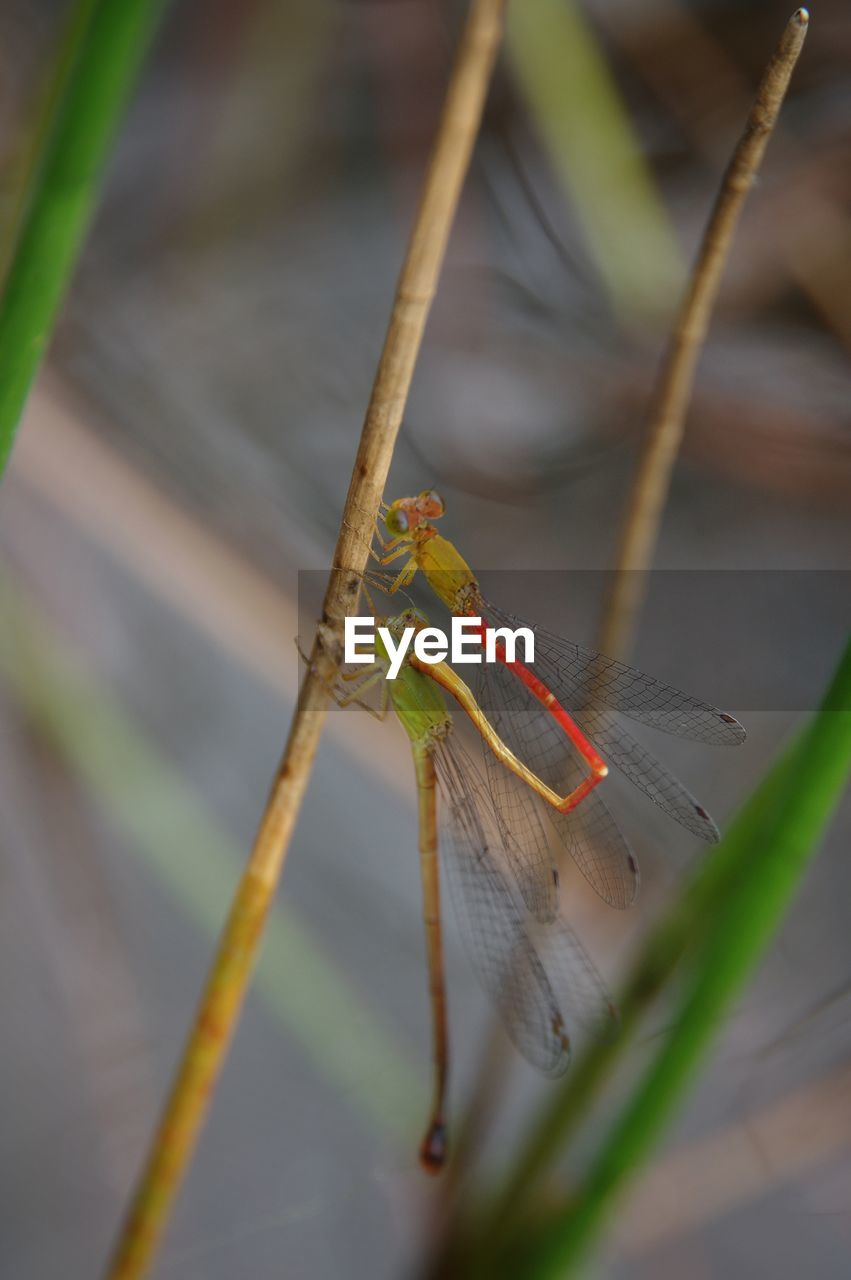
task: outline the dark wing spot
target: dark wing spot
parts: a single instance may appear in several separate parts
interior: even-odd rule
[[[565,1052],[570,1052],[571,1043],[562,1018],[559,1013],[555,1013],[551,1020],[551,1027],[554,1034]]]

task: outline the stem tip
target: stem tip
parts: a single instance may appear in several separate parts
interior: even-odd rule
[[[448,1134],[446,1124],[441,1120],[435,1120],[430,1126],[420,1146],[419,1156],[422,1167],[430,1174],[436,1174],[441,1171],[446,1161],[448,1150]]]

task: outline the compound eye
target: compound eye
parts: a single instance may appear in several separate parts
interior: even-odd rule
[[[395,507],[391,507],[385,518],[385,526],[390,533],[395,535],[407,533],[409,529],[409,520],[407,515],[401,508]]]
[[[423,491],[420,496],[421,500],[428,506],[429,514],[436,518],[444,514],[445,508],[445,504],[441,496],[435,489]]]

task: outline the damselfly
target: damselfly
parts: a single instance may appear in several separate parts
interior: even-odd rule
[[[420,667],[409,657],[395,680],[386,679],[390,658],[378,637],[374,664],[342,673],[348,691],[334,690],[338,704],[357,703],[383,720],[390,704],[410,741],[418,790],[419,844],[434,1052],[433,1104],[420,1153],[423,1166],[435,1172],[444,1164],[447,1148],[448,1037],[441,920],[438,848],[464,942],[479,980],[497,1008],[510,1037],[523,1056],[548,1075],[559,1075],[566,1069],[570,1055],[569,1027],[573,1021],[594,1032],[610,1031],[616,1024],[615,1010],[596,971],[567,922],[555,915],[544,924],[534,918],[515,891],[513,882],[529,880],[529,857],[536,858],[545,838],[537,811],[517,810],[515,827],[495,813],[489,789],[457,737],[435,675],[469,712],[495,764],[517,786],[547,793],[499,740],[468,689],[454,672],[440,664]],[[410,611],[384,623],[400,635],[407,626],[426,626],[423,616]],[[371,705],[365,696],[378,687],[378,706]],[[543,795],[551,804],[559,797]]]
[[[504,649],[495,646],[500,663],[481,663],[476,698],[504,742],[552,791],[568,791],[564,804],[547,812],[559,838],[600,896],[614,907],[628,907],[635,898],[640,880],[636,857],[596,789],[611,763],[674,820],[705,841],[716,842],[720,832],[703,806],[622,724],[619,715],[684,738],[720,746],[742,743],[746,731],[733,716],[633,668],[514,617],[484,598],[474,573],[452,543],[438,533],[432,522],[444,515],[444,500],[432,489],[415,497],[398,499],[385,510],[384,523],[392,538],[383,545],[382,565],[407,556],[400,573],[387,589],[391,593],[409,584],[419,569],[451,613],[482,618],[482,629],[530,625],[535,637],[535,669],[505,659]],[[485,757],[499,817],[510,824],[537,807],[529,792],[506,789],[505,776]],[[527,903],[544,921],[556,911],[553,889],[539,885],[523,891]],[[545,832],[539,858],[548,857]]]

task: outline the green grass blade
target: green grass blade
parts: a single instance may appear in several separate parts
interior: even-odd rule
[[[620,999],[621,1031],[617,1039],[590,1044],[554,1098],[540,1112],[486,1218],[493,1228],[493,1245],[506,1240],[534,1202],[541,1179],[587,1114],[615,1066],[621,1061],[644,1015],[689,954],[693,955],[704,942],[729,901],[735,900],[747,873],[761,890],[764,863],[768,875],[773,873],[775,817],[801,790],[801,780],[812,768],[819,769],[817,752],[813,765],[812,740],[826,725],[841,733],[845,712],[830,709],[841,705],[841,678],[849,660],[847,655],[818,719],[781,756],[736,816],[716,850],[703,859],[691,883],[643,945]],[[844,707],[851,705],[846,690]],[[841,764],[841,753],[832,762]]]
[[[48,141],[53,124],[57,105],[66,91],[71,73],[86,35],[92,11],[98,0],[80,0],[71,9],[45,80],[36,94],[29,119],[22,124],[17,147],[12,148],[8,159],[4,185],[10,194],[10,211],[8,219],[3,224],[0,239],[0,284],[4,280],[16,245],[25,213],[36,189],[36,181],[45,160]]]
[[[570,1206],[556,1218],[525,1264],[524,1274],[537,1280],[569,1274],[602,1227],[620,1187],[646,1158],[693,1077],[720,1024],[785,915],[825,827],[846,786],[851,768],[851,648],[849,644],[822,706],[791,755],[773,772],[771,785],[761,789],[759,803],[751,805],[726,840],[734,844],[740,876],[726,885],[726,899],[717,899],[710,924],[692,962],[690,983],[674,1020],[673,1029],[640,1082]]]
[[[742,851],[761,839],[761,824],[780,800],[796,765],[797,743],[788,749],[742,808],[718,848],[704,860],[689,886],[643,945],[618,1002],[621,1026],[617,1038],[592,1042],[570,1072],[557,1096],[544,1107],[520,1152],[498,1197],[494,1218],[506,1230],[517,1220],[541,1177],[580,1124],[614,1068],[623,1057],[643,1017],[668,982],[689,948],[698,942],[714,910],[738,875]]]
[[[92,212],[110,145],[166,0],[78,0],[66,30],[66,48],[60,52],[54,71],[54,85],[47,93],[48,110],[37,131],[37,146],[29,165],[30,190],[24,192],[17,239],[0,303],[0,477],[5,469],[30,386],[42,359]]]
[[[96,687],[71,664],[40,617],[6,575],[0,576],[0,672],[12,693],[121,830],[130,837],[126,845],[211,946],[218,937],[244,857],[227,834],[103,687]],[[417,1123],[428,1099],[428,1079],[363,995],[343,976],[292,909],[277,905],[271,912],[255,986],[264,1003],[327,1079],[360,1115],[364,1115],[386,1136],[415,1148]]]

